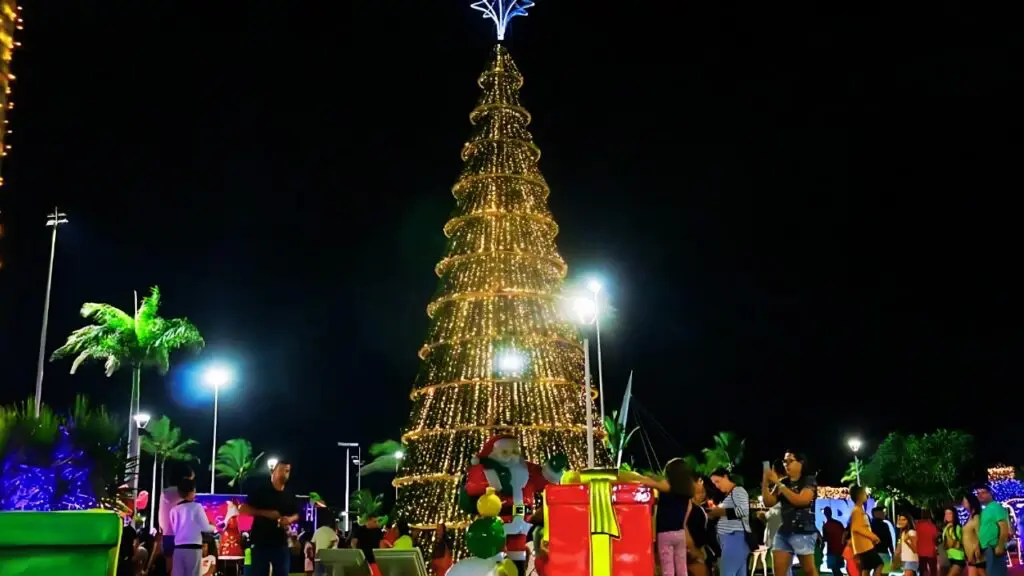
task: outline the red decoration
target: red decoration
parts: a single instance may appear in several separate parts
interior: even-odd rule
[[[136,501],[136,510],[143,510],[148,507],[149,495],[148,491],[142,490],[138,495]]]
[[[549,538],[545,572],[562,576],[590,576],[602,571],[600,567],[590,565],[592,541],[590,495],[591,486],[584,484],[548,485],[545,491],[546,531]],[[620,537],[611,539],[611,576],[649,576],[655,573],[655,560],[653,515],[656,497],[653,489],[637,484],[616,482],[611,485],[612,505],[618,525]]]

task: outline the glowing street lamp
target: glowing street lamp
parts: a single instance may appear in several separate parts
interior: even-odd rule
[[[267,463],[268,469],[272,472],[279,462],[279,459],[275,457],[272,457],[267,459]]]
[[[214,391],[214,402],[213,423],[212,444],[213,442],[211,464],[211,484],[210,493],[215,494],[215,465],[217,450],[217,429],[219,406],[219,392],[220,388],[231,384],[234,379],[234,374],[227,366],[216,364],[208,367],[204,370],[203,376],[203,380],[205,384],[212,387]]]
[[[402,450],[397,450],[394,454],[396,461],[396,465],[395,469],[396,475],[395,492],[396,504],[397,502],[398,494],[397,475],[399,470],[399,466],[405,455],[405,452]]]
[[[863,442],[857,437],[852,437],[847,441],[847,445],[854,454],[856,479],[858,485],[861,485],[860,472],[860,464],[858,454]]]
[[[148,413],[140,412],[133,417],[136,427],[140,430],[145,429],[150,421],[151,417]]]

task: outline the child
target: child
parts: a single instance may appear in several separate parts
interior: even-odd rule
[[[301,537],[303,557],[304,561],[304,571],[307,576],[313,576],[315,568],[315,547],[311,539],[308,534],[304,532]]]
[[[196,489],[194,479],[185,479],[179,481],[178,488],[182,500],[170,509],[169,520],[174,536],[174,548],[171,576],[201,576],[203,549],[203,533],[215,533],[215,528],[210,523],[202,506],[194,501]]]
[[[204,541],[202,545],[202,557],[200,569],[200,574],[203,576],[215,576],[217,567],[217,557],[210,553],[210,549],[209,542]]]

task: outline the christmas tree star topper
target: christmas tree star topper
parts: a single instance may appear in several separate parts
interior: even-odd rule
[[[519,16],[526,16],[528,9],[534,5],[534,0],[478,0],[471,5],[472,9],[480,11],[484,18],[490,19],[495,23],[497,35],[497,39],[500,41],[504,40],[506,30],[512,18]]]

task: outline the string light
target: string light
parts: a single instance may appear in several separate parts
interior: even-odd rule
[[[561,311],[563,282],[568,269],[555,244],[558,228],[546,203],[550,191],[537,165],[540,152],[527,128],[531,118],[518,99],[523,79],[506,49],[498,45],[485,72],[477,79],[483,93],[470,116],[474,131],[462,149],[463,169],[452,190],[457,207],[443,229],[448,241],[445,255],[434,269],[439,277],[438,288],[426,309],[431,322],[419,355],[423,362],[411,396],[412,404],[408,425],[402,437],[407,450],[394,484],[400,490],[396,514],[419,532],[418,545],[429,555],[435,541],[429,531],[442,522],[456,535],[456,558],[465,553],[459,535],[470,519],[457,505],[458,487],[471,459],[491,436],[505,432],[519,439],[525,458],[540,464],[556,453],[565,453],[572,468],[586,467],[586,408],[581,394],[584,375],[583,352],[578,333]],[[604,451],[599,451],[600,465],[606,465]]]

